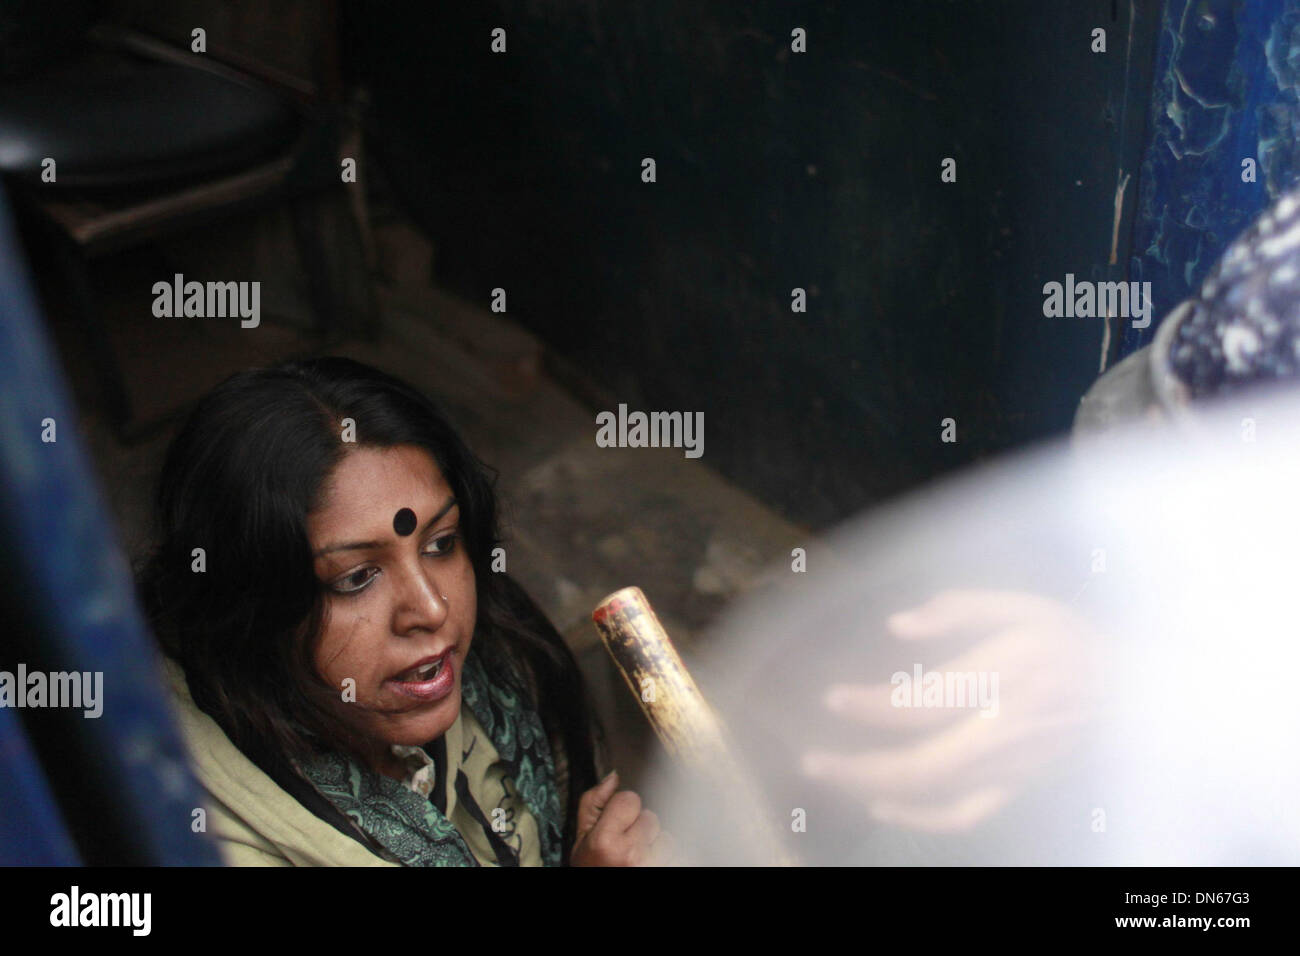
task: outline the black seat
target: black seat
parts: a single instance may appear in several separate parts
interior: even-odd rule
[[[38,181],[45,157],[56,159],[57,188],[115,188],[168,185],[239,170],[287,149],[302,128],[298,113],[282,98],[265,89],[247,85],[212,72],[127,56],[103,55],[15,81],[0,83],[0,175]]]
[[[132,400],[95,292],[90,261],[276,203],[289,213],[295,249],[322,339],[336,329],[349,296],[348,270],[362,270],[350,288],[363,290],[357,311],[367,335],[376,333],[374,304],[366,285],[364,253],[340,172],[340,143],[350,121],[335,95],[333,28],[321,29],[306,60],[320,68],[304,77],[274,69],[261,76],[247,70],[258,58],[239,54],[238,22],[213,29],[213,53],[192,51],[188,30],[156,35],[131,28],[133,15],[153,26],[143,4],[132,3],[108,16],[102,0],[0,0],[0,177],[9,188],[28,239],[49,253],[59,281],[67,290],[100,385],[103,412],[120,439],[143,435],[162,420],[136,422]],[[330,0],[296,0],[304,10],[318,10],[322,23],[334,24]],[[342,231],[332,228],[321,215],[327,207],[343,208]],[[43,160],[55,160],[55,180],[42,180]]]

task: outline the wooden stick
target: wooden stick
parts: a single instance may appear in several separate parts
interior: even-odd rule
[[[725,815],[736,823],[756,861],[786,866],[795,862],[781,845],[775,818],[765,804],[754,781],[735,756],[723,722],[705,700],[641,589],[628,586],[606,597],[591,615],[603,642],[655,732],[670,755],[694,774],[708,778],[715,785],[712,789],[726,805]]]

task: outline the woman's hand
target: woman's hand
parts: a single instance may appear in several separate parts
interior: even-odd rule
[[[671,856],[670,837],[662,832],[657,815],[643,808],[640,797],[633,791],[617,791],[618,772],[612,772],[595,787],[585,792],[580,801],[578,815],[578,835],[569,859],[572,866],[624,866],[665,865]]]
[[[972,630],[983,638],[958,657],[939,666],[939,673],[987,673],[997,677],[992,711],[942,707],[919,710],[895,705],[893,684],[840,685],[830,689],[827,704],[833,711],[881,731],[932,731],[920,740],[851,753],[811,752],[804,755],[804,774],[839,785],[865,801],[875,819],[919,830],[942,832],[965,831],[996,813],[1048,767],[1078,745],[1101,700],[1098,637],[1072,608],[1049,598],[1021,592],[982,590],[957,590],[940,593],[921,606],[893,616],[887,624],[897,639],[921,643]]]

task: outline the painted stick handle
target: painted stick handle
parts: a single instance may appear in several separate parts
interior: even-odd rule
[[[593,612],[593,620],[611,656],[655,732],[671,756],[688,765],[697,766],[708,761],[727,747],[720,722],[700,692],[642,591],[636,587],[627,587],[605,598]]]
[[[621,589],[602,600],[591,615],[602,640],[650,724],[670,755],[692,772],[715,783],[721,800],[727,804],[726,814],[737,819],[756,862],[789,866],[795,862],[781,845],[771,813],[764,804],[757,786],[735,757],[722,722],[704,698],[642,591],[635,586]]]

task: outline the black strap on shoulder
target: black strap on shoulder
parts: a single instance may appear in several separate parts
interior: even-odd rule
[[[460,800],[475,821],[482,827],[495,854],[498,865],[505,867],[509,866],[516,867],[520,865],[519,859],[515,852],[493,828],[472,796],[469,789],[468,780],[463,771],[458,771],[456,783],[456,791]]]
[[[446,741],[444,735],[425,747],[430,754],[435,764],[435,780],[430,799],[439,812],[445,816],[447,811],[446,803],[448,758]]]

